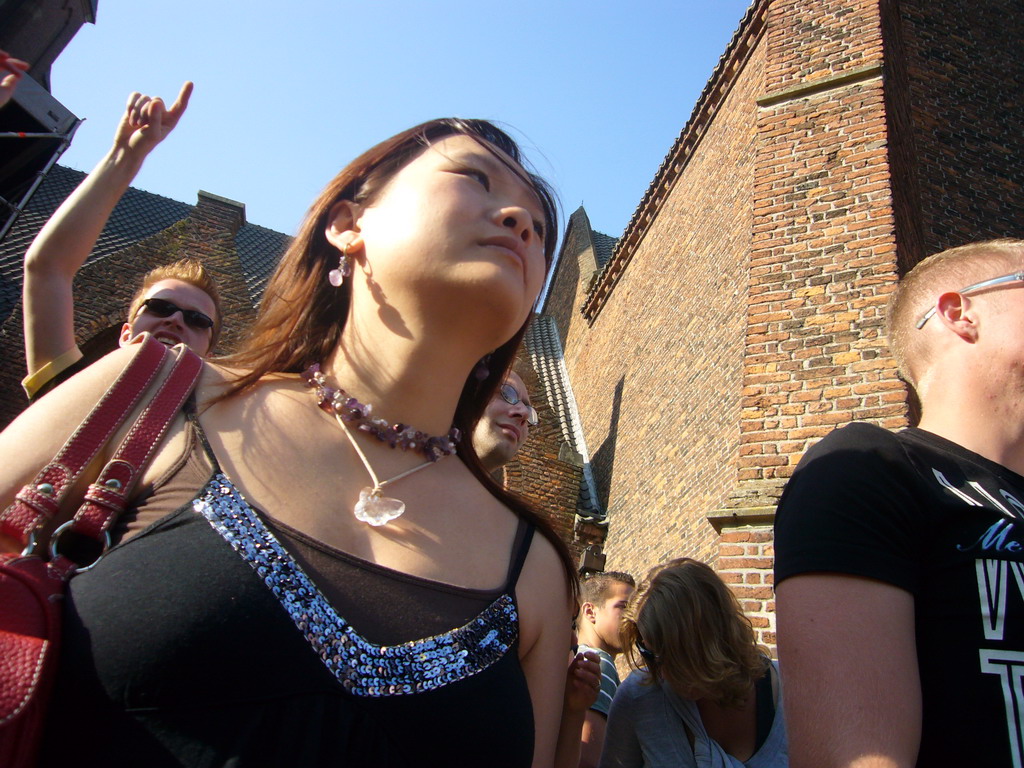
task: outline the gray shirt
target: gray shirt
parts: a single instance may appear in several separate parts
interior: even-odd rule
[[[788,749],[782,709],[782,694],[780,689],[774,720],[767,739],[753,756],[745,763],[727,754],[718,743],[709,737],[702,723],[696,702],[679,696],[665,683],[645,685],[646,673],[634,672],[618,688],[609,715],[600,768],[788,768]],[[694,744],[691,750],[687,729],[694,735]],[[776,679],[778,675],[777,665],[774,661]]]

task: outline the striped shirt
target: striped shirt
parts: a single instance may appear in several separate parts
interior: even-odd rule
[[[617,688],[621,683],[612,656],[603,650],[585,645],[580,643],[579,648],[580,652],[592,651],[598,654],[600,658],[601,678],[600,691],[596,700],[591,709],[607,716]]]

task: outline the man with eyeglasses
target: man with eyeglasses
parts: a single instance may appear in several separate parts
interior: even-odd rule
[[[561,719],[559,723],[556,768],[584,768],[597,765],[604,737],[604,722],[608,714],[608,706],[618,681],[610,653],[618,653],[615,622],[630,594],[622,595],[622,590],[633,587],[633,580],[628,573],[603,573],[591,580],[592,602],[588,603],[586,582],[584,588],[580,622],[588,621],[581,616],[590,615],[601,621],[600,632],[589,624],[580,624],[580,646],[566,672],[566,688]],[[488,404],[473,432],[473,446],[485,470],[493,474],[515,458],[529,434],[529,428],[540,424],[537,410],[531,405],[525,383],[517,373],[511,371]]]
[[[118,201],[133,181],[148,154],[173,130],[188,104],[193,84],[186,83],[174,104],[166,109],[162,100],[132,93],[117,129],[111,150],[46,223],[26,253],[23,295],[24,331],[28,375],[22,384],[30,400],[34,400],[93,361],[85,359],[74,337],[72,279],[91,251]],[[132,302],[118,342],[123,346],[145,331],[169,345],[184,343],[203,357],[213,350],[220,332],[221,316],[218,291],[214,280],[197,260],[184,259],[148,272]]]
[[[890,346],[904,378],[914,387],[923,408],[919,426],[893,433],[863,422],[838,429],[807,452],[785,490],[776,515],[775,566],[779,657],[784,686],[792,768],[847,766],[1024,766],[1024,463],[1024,240],[998,240],[953,248],[922,261],[902,280],[889,300],[887,319]]]
[[[494,473],[514,458],[529,436],[529,427],[538,425],[538,413],[531,403],[527,389],[521,377],[510,371],[505,381],[491,400],[473,432],[472,439],[474,448],[487,472]]]

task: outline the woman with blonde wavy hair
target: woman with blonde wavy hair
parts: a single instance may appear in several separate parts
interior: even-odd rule
[[[701,768],[784,768],[789,764],[777,666],[756,642],[752,627],[732,592],[708,565],[688,558],[678,558],[653,568],[632,596],[624,614],[621,630],[625,657],[635,671],[618,689],[609,716],[601,768],[652,768],[690,766]]]

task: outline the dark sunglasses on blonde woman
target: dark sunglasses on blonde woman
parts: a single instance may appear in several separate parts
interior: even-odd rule
[[[182,308],[167,300],[158,298],[150,298],[143,301],[139,313],[145,312],[160,318],[167,318],[180,311],[186,324],[195,330],[205,330],[213,327],[214,321],[206,314],[197,310],[187,309]]]

